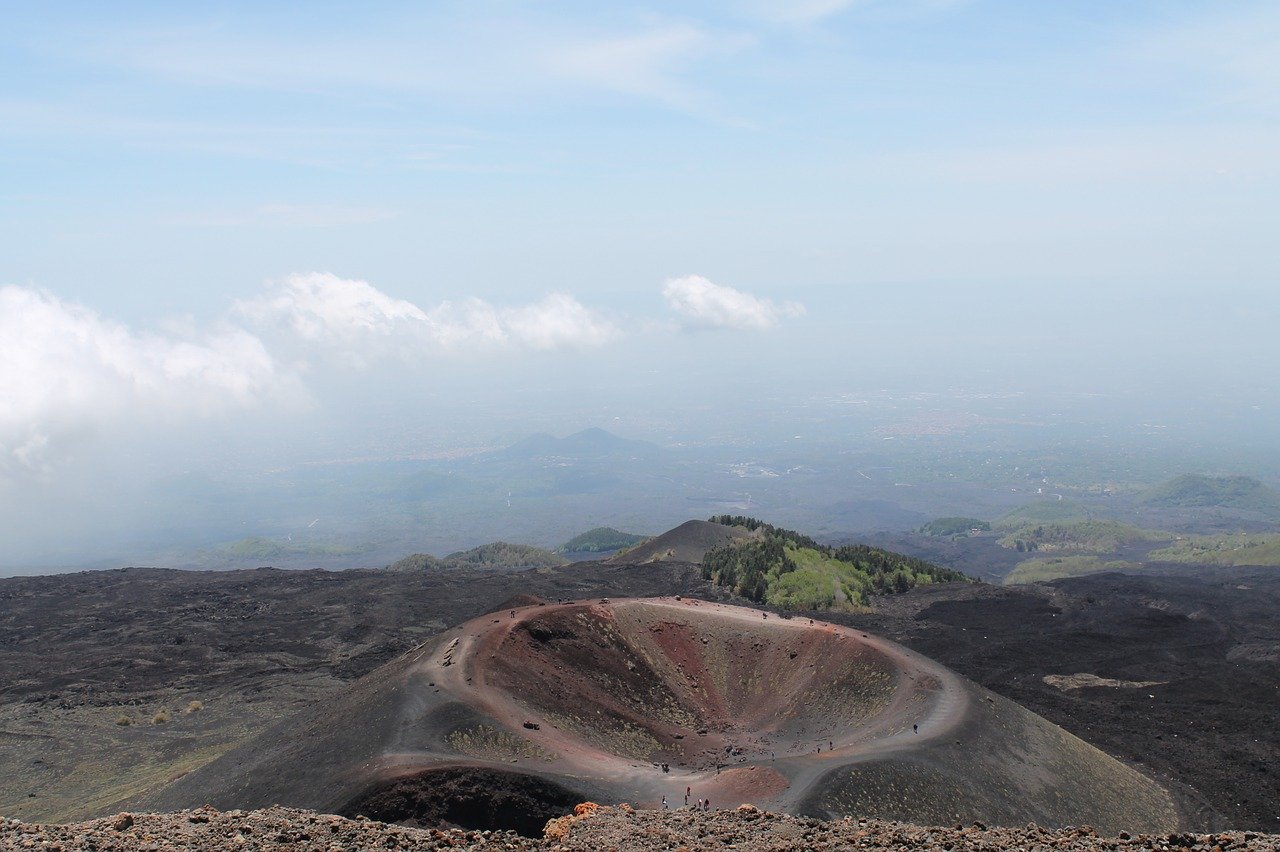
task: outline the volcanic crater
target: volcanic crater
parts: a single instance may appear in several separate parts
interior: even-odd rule
[[[443,821],[527,831],[579,798],[652,807],[703,799],[724,807],[743,803],[823,817],[857,814],[936,824],[976,819],[997,824],[1091,825],[1114,830],[1171,830],[1183,822],[1169,794],[1154,782],[1033,714],[891,641],[834,624],[684,598],[652,598],[536,604],[484,615],[445,633],[356,682],[347,692],[137,802],[146,809],[173,810],[209,803],[225,809],[285,805],[419,824]]]

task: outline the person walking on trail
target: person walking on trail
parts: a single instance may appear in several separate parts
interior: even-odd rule
[[[710,806],[709,798],[703,801],[703,810],[709,812]]]
[[[668,805],[667,798],[663,795],[661,802],[661,806],[664,811],[668,809]]]
[[[691,786],[687,786],[686,791],[684,797],[684,803],[687,808],[689,803],[689,799],[691,792]]]
[[[913,733],[918,733],[918,724],[913,724]]]

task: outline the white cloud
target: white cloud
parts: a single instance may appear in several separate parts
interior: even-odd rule
[[[538,302],[523,306],[498,307],[474,297],[458,303],[446,301],[429,310],[386,294],[364,281],[345,279],[325,272],[292,275],[259,298],[236,303],[234,311],[261,327],[285,329],[301,343],[336,348],[349,360],[361,365],[371,358],[395,354],[418,356],[431,349],[452,350],[513,347],[539,350],[599,346],[619,336],[619,330],[610,322],[565,293],[554,293]]]
[[[292,274],[266,294],[254,299],[235,302],[233,311],[262,326],[283,326],[304,342],[346,345],[382,338],[390,338],[399,331],[413,333],[432,321],[425,312],[410,302],[393,298],[364,281],[340,278],[328,273]]]
[[[429,352],[526,349],[543,350],[600,346],[621,334],[617,327],[567,294],[554,293],[535,303],[500,308],[478,299],[442,303],[430,311],[384,293],[365,281],[345,279],[324,273],[290,275],[255,299],[233,303],[228,319],[208,330],[186,322],[168,323],[163,332],[141,332],[101,316],[89,308],[36,289],[16,286],[0,287],[0,477],[21,472],[48,473],[67,459],[74,444],[117,425],[128,426],[203,418],[260,406],[269,399],[298,400],[306,396],[298,373],[320,359],[336,357],[359,369],[385,356],[403,356],[415,365]],[[231,323],[231,319],[248,322],[258,333]],[[282,367],[281,353],[290,353],[289,367]]]
[[[182,336],[136,332],[121,324],[104,319],[90,309],[34,289],[8,285],[0,289],[0,473],[16,470],[43,471],[57,463],[68,444],[112,421],[131,418],[140,422],[182,416],[206,416],[258,404],[269,395],[296,389],[289,374],[283,373],[260,340],[242,329],[228,328]]]
[[[509,333],[514,340],[539,350],[600,346],[621,335],[618,328],[567,294],[553,293],[539,302],[520,308],[510,309],[504,312],[504,321]]]
[[[669,308],[678,314],[687,325],[698,327],[747,329],[769,329],[785,318],[802,316],[805,311],[803,305],[793,302],[779,304],[767,299],[763,299],[727,286],[718,285],[699,275],[691,275],[667,280],[663,290],[663,295]]]

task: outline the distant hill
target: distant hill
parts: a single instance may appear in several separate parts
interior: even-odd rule
[[[429,554],[416,553],[405,557],[387,566],[387,570],[401,572],[415,572],[441,568],[445,567],[442,560]]]
[[[993,524],[993,528],[1005,530],[1015,529],[1030,523],[1044,523],[1086,520],[1092,517],[1092,513],[1087,507],[1068,500],[1036,501],[1015,509],[998,518]]]
[[[864,545],[829,547],[801,534],[773,526],[753,518],[721,516],[712,521],[752,533],[707,551],[702,561],[703,578],[730,589],[748,599],[794,610],[859,609],[866,607],[872,595],[893,594],[936,582],[973,581],[962,573],[912,557]]]
[[[649,536],[623,532],[610,527],[597,527],[573,538],[558,547],[556,553],[601,553],[621,550],[648,540]]]
[[[477,568],[529,568],[550,567],[568,564],[566,560],[557,554],[547,550],[527,545],[493,542],[469,550],[456,552],[440,558],[427,554],[418,553],[407,556],[386,567],[389,571],[419,571],[437,569]]]
[[[1280,534],[1223,534],[1216,535],[1193,536],[1178,541],[1169,547],[1151,552],[1147,557],[1153,561],[1167,561],[1197,564],[1237,566],[1280,566]]]
[[[658,445],[645,441],[622,438],[598,427],[592,427],[562,438],[542,433],[531,435],[494,454],[509,459],[529,459],[545,457],[561,457],[581,459],[623,457],[630,458],[634,457],[647,458],[658,455],[662,450]]]
[[[367,552],[375,548],[371,545],[363,545],[355,547],[327,544],[284,542],[264,537],[253,536],[223,545],[218,548],[218,553],[224,556],[241,559],[266,560],[297,556],[349,556]]]
[[[750,537],[751,532],[743,528],[698,520],[690,520],[669,531],[638,545],[611,558],[609,562],[615,564],[636,564],[654,562],[701,562],[705,554],[713,548],[737,539]]]
[[[1250,476],[1226,476],[1218,477],[1195,474],[1185,474],[1154,487],[1143,496],[1142,502],[1149,506],[1161,508],[1228,508],[1267,513],[1280,513],[1280,493]]]
[[[1101,553],[1114,551],[1125,545],[1172,539],[1172,535],[1142,529],[1113,520],[1092,519],[1043,523],[1031,523],[1015,528],[1002,537],[999,542],[1003,547],[1030,552],[1081,551]]]
[[[448,555],[442,561],[448,565],[468,567],[496,567],[527,568],[555,566],[568,564],[564,558],[550,551],[529,545],[511,544],[499,541],[487,544],[465,551],[456,552]]]
[[[946,517],[933,520],[920,527],[918,531],[924,535],[938,537],[947,537],[960,535],[969,536],[973,530],[984,531],[991,531],[991,526],[990,522],[968,517]]]

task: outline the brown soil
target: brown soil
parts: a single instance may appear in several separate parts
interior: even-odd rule
[[[545,838],[527,838],[506,832],[420,829],[283,808],[221,812],[207,808],[167,814],[123,813],[103,819],[71,825],[30,825],[0,819],[0,849],[55,849],[64,852],[113,852],[240,849],[249,852],[281,852],[299,850],[467,850],[474,852],[579,852],[736,849],[740,852],[867,849],[872,850],[906,849],[948,852],[1037,849],[1070,852],[1185,849],[1272,852],[1280,848],[1280,836],[1241,832],[1101,837],[1087,826],[1053,831],[1030,825],[1018,828],[993,828],[980,824],[928,827],[861,819],[825,822],[740,808],[699,812],[684,808],[668,812],[583,806],[579,815],[550,822]]]

